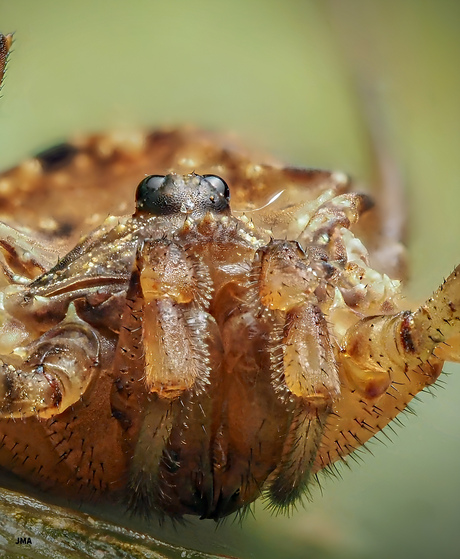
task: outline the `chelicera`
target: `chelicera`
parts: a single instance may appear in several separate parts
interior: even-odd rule
[[[353,452],[398,415],[418,392],[437,380],[445,360],[459,361],[460,280],[458,267],[431,298],[414,313],[401,308],[399,283],[378,270],[388,262],[373,259],[364,245],[375,246],[374,231],[364,219],[374,211],[368,196],[354,193],[344,174],[253,162],[251,158],[210,135],[185,129],[143,134],[94,136],[56,147],[0,175],[1,208],[0,466],[42,489],[77,499],[114,500],[142,513],[180,517],[190,513],[215,520],[237,511],[263,495],[272,507],[288,507],[301,497],[313,475]],[[36,208],[46,202],[49,211],[37,223]],[[10,42],[2,36],[3,65]]]

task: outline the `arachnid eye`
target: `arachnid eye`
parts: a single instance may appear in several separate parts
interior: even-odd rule
[[[172,173],[165,176],[155,175],[148,176],[139,184],[136,194],[136,208],[138,212],[156,216],[179,215],[189,215],[195,218],[208,212],[217,213],[226,213],[230,211],[229,206],[230,193],[227,185],[223,179],[214,175],[197,175],[193,173],[183,176]]]
[[[169,213],[165,211],[166,203],[164,196],[159,192],[164,184],[165,176],[163,175],[149,175],[138,185],[136,193],[136,208],[142,210],[146,210],[157,215]]]
[[[228,201],[230,198],[230,192],[229,188],[227,184],[221,177],[214,175],[208,174],[210,175],[203,175],[203,178],[212,185],[215,190],[220,194]]]

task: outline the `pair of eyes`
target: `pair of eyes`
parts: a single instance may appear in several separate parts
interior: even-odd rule
[[[230,196],[229,188],[225,181],[221,177],[214,175],[201,175],[205,180],[212,185],[216,192],[228,200]],[[153,191],[159,190],[163,187],[166,177],[161,175],[151,175],[142,181],[142,184]]]
[[[172,175],[152,175],[145,178],[139,185],[136,192],[136,209],[155,215],[170,215],[183,211],[184,204],[192,211],[202,212],[211,211],[217,213],[226,212],[229,208],[230,191],[225,181],[216,175],[196,175],[193,184],[188,185],[186,176],[183,180],[178,180]],[[197,187],[196,178],[202,188]]]

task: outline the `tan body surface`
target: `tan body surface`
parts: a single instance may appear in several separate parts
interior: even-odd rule
[[[237,511],[263,494],[274,508],[292,505],[307,487],[311,474],[343,458],[390,422],[420,390],[437,380],[444,360],[459,361],[460,282],[457,269],[423,307],[414,312],[402,309],[398,283],[379,271],[386,263],[369,255],[365,245],[377,249],[375,228],[380,223],[368,197],[354,192],[343,173],[284,167],[244,153],[219,138],[193,129],[95,136],[60,145],[0,175],[0,287],[0,466],[44,490],[73,498],[122,502],[142,514],[191,515],[217,519]],[[12,38],[0,36],[0,80]]]

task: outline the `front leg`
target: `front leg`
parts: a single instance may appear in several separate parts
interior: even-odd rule
[[[405,408],[416,394],[435,382],[441,373],[444,360],[460,362],[460,265],[428,301],[413,313],[408,311],[393,315],[380,315],[363,318],[348,330],[341,344],[343,350],[338,354],[343,392],[326,427],[326,433],[316,459],[315,470],[320,469],[352,452],[381,430]]]
[[[432,297],[414,313],[407,311],[397,315],[366,317],[348,331],[343,344],[342,361],[349,382],[367,399],[371,400],[384,394],[390,385],[397,370],[410,371],[425,370],[427,366],[445,360],[460,361],[458,342],[460,334],[460,267],[459,265]],[[432,382],[431,376],[423,372],[427,385]]]
[[[128,290],[113,367],[114,382],[111,402],[114,416],[122,422],[126,435],[126,452],[133,455],[130,470],[130,487],[129,508],[147,515],[153,511],[169,510],[170,515],[178,512],[170,503],[171,488],[168,484],[165,471],[179,470],[174,478],[175,490],[186,492],[190,481],[186,467],[180,468],[180,463],[189,464],[200,458],[199,441],[192,445],[180,445],[181,459],[174,458],[176,450],[171,450],[171,434],[175,424],[183,422],[183,429],[193,428],[194,401],[208,387],[211,368],[209,342],[217,336],[215,322],[208,312],[211,286],[207,271],[201,261],[175,243],[165,239],[145,241],[138,249]],[[211,414],[206,414],[200,404],[199,408],[205,434],[203,446],[209,448]],[[204,481],[199,490],[212,498],[212,489]],[[131,448],[134,439],[136,448]]]
[[[79,318],[72,303],[66,316],[62,322],[25,347],[16,348],[13,352],[7,355],[0,355],[0,418],[22,418],[32,416],[47,418],[60,413],[79,400],[88,387],[97,369],[100,351],[99,338],[94,329]]]
[[[271,381],[278,398],[292,409],[289,430],[276,469],[270,476],[266,492],[274,509],[292,505],[307,488],[315,458],[324,433],[325,426],[334,404],[340,397],[340,385],[334,351],[326,318],[320,308],[314,292],[320,282],[304,252],[296,242],[274,240],[257,252],[254,264],[252,285],[256,286],[257,296],[251,300],[257,319],[262,327],[267,321],[273,325],[270,329]]]

